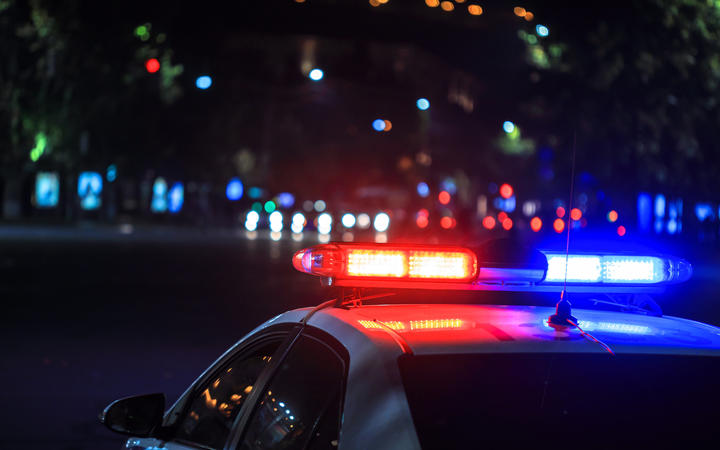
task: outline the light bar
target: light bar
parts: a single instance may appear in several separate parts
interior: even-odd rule
[[[567,259],[567,284],[609,284],[648,285],[670,283],[685,281],[691,276],[691,268],[690,264],[682,260],[652,256],[622,255],[614,254],[568,254]],[[558,283],[563,283],[565,279],[566,254],[558,252],[544,252],[548,261],[548,269],[543,284]]]
[[[477,274],[477,258],[473,252],[465,248],[402,245],[366,244],[339,244],[317,246],[297,252],[293,259],[294,266],[298,271],[340,280],[350,279],[405,280],[444,281],[466,282],[474,280]]]

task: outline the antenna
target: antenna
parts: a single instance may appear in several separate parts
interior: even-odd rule
[[[577,328],[581,335],[593,342],[598,344],[606,351],[614,356],[613,350],[606,344],[585,331],[579,325],[579,321],[572,315],[571,304],[566,298],[567,278],[569,258],[570,236],[572,226],[572,205],[574,193],[574,189],[576,158],[576,132],[573,133],[572,159],[570,190],[570,195],[568,204],[569,216],[567,231],[565,268],[563,289],[561,292],[560,299],[556,305],[556,312],[548,318],[548,325],[558,330],[562,330],[566,328]]]
[[[574,193],[574,189],[576,158],[576,132],[573,133],[572,158],[569,202],[568,210],[569,215],[568,220],[566,244],[566,254],[565,265],[564,282],[559,301],[556,305],[556,313],[549,318],[548,325],[556,327],[577,327],[578,320],[571,315],[571,304],[566,298],[567,278],[569,258],[570,234],[572,226],[572,205]]]

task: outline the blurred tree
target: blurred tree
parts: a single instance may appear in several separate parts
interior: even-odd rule
[[[173,64],[171,50],[163,33],[152,33],[150,24],[144,24],[145,32],[140,35],[129,24],[135,19],[123,16],[119,10],[101,10],[109,6],[74,0],[65,2],[0,0],[0,52],[3,56],[0,74],[0,162],[5,169],[31,168],[35,163],[50,164],[56,168],[76,169],[80,163],[103,165],[123,156],[137,164],[154,156],[143,151],[147,148],[160,148],[167,143],[153,133],[152,124],[164,107],[178,99],[182,92],[177,82],[183,66]],[[147,58],[157,58],[161,63],[159,74],[146,73],[144,63]],[[99,17],[114,17],[98,23]]]
[[[560,11],[548,24],[549,37],[539,36],[533,23],[517,35],[526,43],[531,91],[524,104],[525,112],[542,124],[545,140],[564,152],[570,149],[573,132],[577,132],[579,168],[593,171],[604,185],[626,192],[630,189],[671,190],[675,193],[705,195],[716,192],[715,184],[720,174],[720,144],[716,135],[720,111],[720,2],[713,0],[637,0],[623,3],[622,9],[604,3],[595,9],[584,4]],[[570,156],[559,159],[569,169]]]

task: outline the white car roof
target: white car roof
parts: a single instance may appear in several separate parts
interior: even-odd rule
[[[550,307],[479,305],[405,304],[401,305],[377,305],[346,308],[325,308],[313,315],[308,324],[328,332],[347,347],[345,340],[358,333],[363,335],[367,344],[378,346],[394,346],[400,353],[429,354],[519,352],[604,352],[601,346],[586,339],[575,329],[557,331],[547,326],[547,319],[555,310]],[[720,356],[720,329],[710,325],[670,316],[661,317],[601,310],[573,309],[573,314],[583,329],[608,345],[617,353],[649,353],[705,355]],[[311,308],[305,308],[284,313],[260,327],[281,322],[299,322]]]

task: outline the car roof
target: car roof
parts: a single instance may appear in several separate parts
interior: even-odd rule
[[[405,304],[401,305],[373,305],[345,308],[325,308],[313,315],[308,324],[326,331],[342,343],[355,340],[359,332],[367,344],[377,346],[395,346],[401,352],[418,354],[489,353],[537,352],[545,353],[591,352],[605,352],[601,346],[582,336],[576,328],[558,332],[547,325],[547,318],[554,313],[554,308],[531,306]],[[702,355],[720,356],[720,329],[710,325],[670,316],[661,317],[602,310],[573,309],[573,314],[583,329],[612,348],[615,353],[648,353]],[[291,311],[275,318],[275,322],[298,322],[310,308]]]

